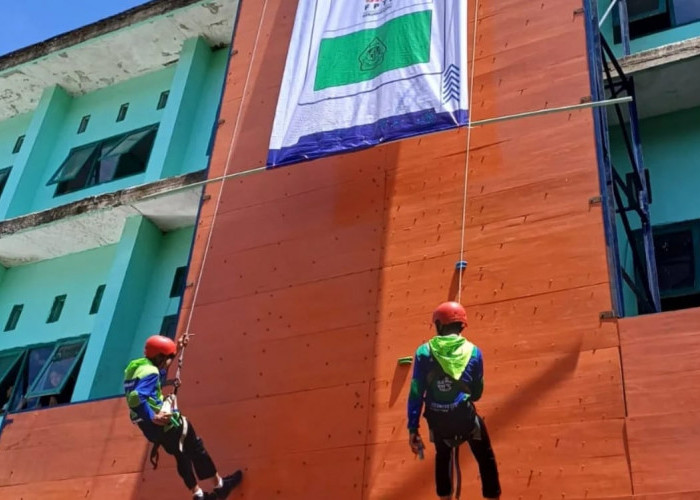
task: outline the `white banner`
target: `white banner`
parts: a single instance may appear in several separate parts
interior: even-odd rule
[[[268,166],[272,167],[367,147],[383,142],[465,125],[468,119],[466,51],[467,0],[299,0],[297,12],[274,122],[268,157]]]

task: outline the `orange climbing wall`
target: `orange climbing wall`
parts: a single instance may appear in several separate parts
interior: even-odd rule
[[[238,498],[420,499],[433,497],[431,461],[414,461],[406,446],[405,401],[410,373],[395,362],[430,336],[429,313],[436,304],[457,294],[457,281],[453,269],[459,257],[467,133],[463,130],[423,137],[241,178],[210,186],[199,227],[193,269],[202,261],[216,207],[220,201],[193,314],[192,329],[199,334],[188,353],[189,390],[183,391],[183,402],[195,422],[204,422],[203,433],[224,468],[245,467],[248,475]],[[586,111],[502,123],[472,130],[466,224],[466,256],[470,263],[462,293],[471,318],[469,337],[483,347],[486,358],[486,395],[480,408],[487,417],[503,476],[504,498],[599,498],[631,495],[633,486],[623,437],[625,410],[616,324],[599,322],[598,313],[611,308],[600,207],[589,207],[588,198],[599,194],[591,114]],[[575,14],[579,1],[513,1],[481,2],[472,117],[477,119],[576,103],[589,92],[582,16]],[[232,62],[210,176],[263,166],[295,11],[294,0],[244,3]],[[142,498],[161,486],[168,472],[146,473]],[[466,460],[465,489],[474,498],[478,489],[475,465]]]
[[[209,185],[196,236],[189,282],[202,281],[193,304],[195,285],[187,289],[180,330],[192,312],[191,330],[197,334],[187,352],[181,403],[223,471],[245,467],[246,481],[234,499],[432,499],[432,454],[423,463],[414,459],[406,446],[405,402],[410,372],[395,362],[430,336],[429,313],[437,303],[456,296],[458,283],[453,268],[459,258],[467,132],[463,130],[441,133]],[[642,388],[628,385],[631,417],[626,421],[618,325],[599,321],[599,313],[611,308],[600,207],[587,202],[599,190],[590,110],[499,123],[473,129],[471,138],[465,249],[469,264],[462,293],[470,318],[469,338],[482,347],[486,360],[486,392],[479,409],[486,416],[501,470],[504,499],[632,499],[695,498],[691,496],[644,496],[671,491],[673,479],[684,475],[693,446],[684,433],[649,415]],[[157,472],[144,465],[146,450],[116,399],[14,416],[0,438],[0,498],[123,499],[187,498],[170,459],[163,458]],[[472,116],[474,120],[579,102],[589,91],[580,0],[480,0]],[[209,177],[263,166],[296,6],[295,0],[243,0]],[[636,330],[655,334],[641,319],[621,322],[626,375],[646,385],[643,368],[650,353],[635,344]],[[464,490],[466,498],[478,498],[477,471],[464,452]],[[660,445],[647,430],[671,436],[687,454],[678,456],[670,443]],[[655,471],[668,463],[683,464],[665,481]],[[694,433],[693,412],[684,406],[679,420]]]
[[[700,480],[695,467],[700,457],[700,399],[697,388],[700,371],[700,309],[689,310],[621,320],[620,327],[628,413],[627,430],[635,492],[655,500],[700,498]]]

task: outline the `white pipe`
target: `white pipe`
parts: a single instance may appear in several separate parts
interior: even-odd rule
[[[561,112],[608,106],[630,102],[633,100],[631,96],[618,98],[559,107],[526,112],[487,119],[470,122],[468,126],[472,127],[481,126],[504,121],[550,114]],[[148,195],[131,202],[132,204],[149,199],[167,195],[176,192],[186,190],[205,185],[233,178],[241,177],[269,170],[268,168],[263,166],[229,174],[181,186],[165,191]],[[403,139],[398,139],[393,141],[389,141],[379,144],[381,145],[396,142]],[[425,135],[431,135],[445,131],[433,132]]]
[[[599,23],[599,28],[601,28],[606,19],[616,4],[617,4],[618,0],[612,0],[611,4],[609,6],[606,10],[602,17],[600,18]]]

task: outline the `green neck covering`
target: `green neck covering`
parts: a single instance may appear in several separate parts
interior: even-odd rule
[[[450,334],[452,335],[437,336],[433,337],[428,343],[432,354],[446,374],[456,380],[460,378],[470,359],[475,346],[469,342],[459,334]]]

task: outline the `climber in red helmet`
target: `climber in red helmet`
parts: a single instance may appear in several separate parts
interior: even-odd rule
[[[132,422],[138,425],[144,436],[155,445],[151,458],[157,460],[157,449],[162,446],[165,451],[175,457],[179,474],[187,486],[192,492],[194,500],[211,500],[219,498],[227,498],[231,491],[241,482],[242,474],[240,470],[223,478],[219,475],[213,462],[190,422],[173,407],[173,399],[169,397],[164,398],[161,389],[164,384],[168,368],[180,349],[186,345],[190,337],[186,334],[178,340],[177,344],[165,336],[155,335],[148,338],[145,344],[144,353],[145,357],[131,361],[125,371],[124,388]],[[197,480],[211,479],[213,491],[205,493],[198,484]]]
[[[483,363],[481,351],[460,334],[467,325],[467,315],[462,305],[456,302],[446,302],[439,305],[433,314],[432,319],[438,334],[417,349],[408,403],[408,418],[409,444],[413,453],[422,454],[423,442],[419,433],[419,423],[421,411],[425,402],[425,416],[430,432],[430,438],[436,449],[435,475],[437,495],[442,499],[449,500],[456,494],[459,498],[459,474],[457,474],[457,491],[453,488],[452,473],[453,466],[459,472],[457,447],[467,441],[478,463],[482,484],[483,498],[498,499],[501,493],[496,462],[485,424],[476,411],[473,403],[481,397],[483,390]]]

